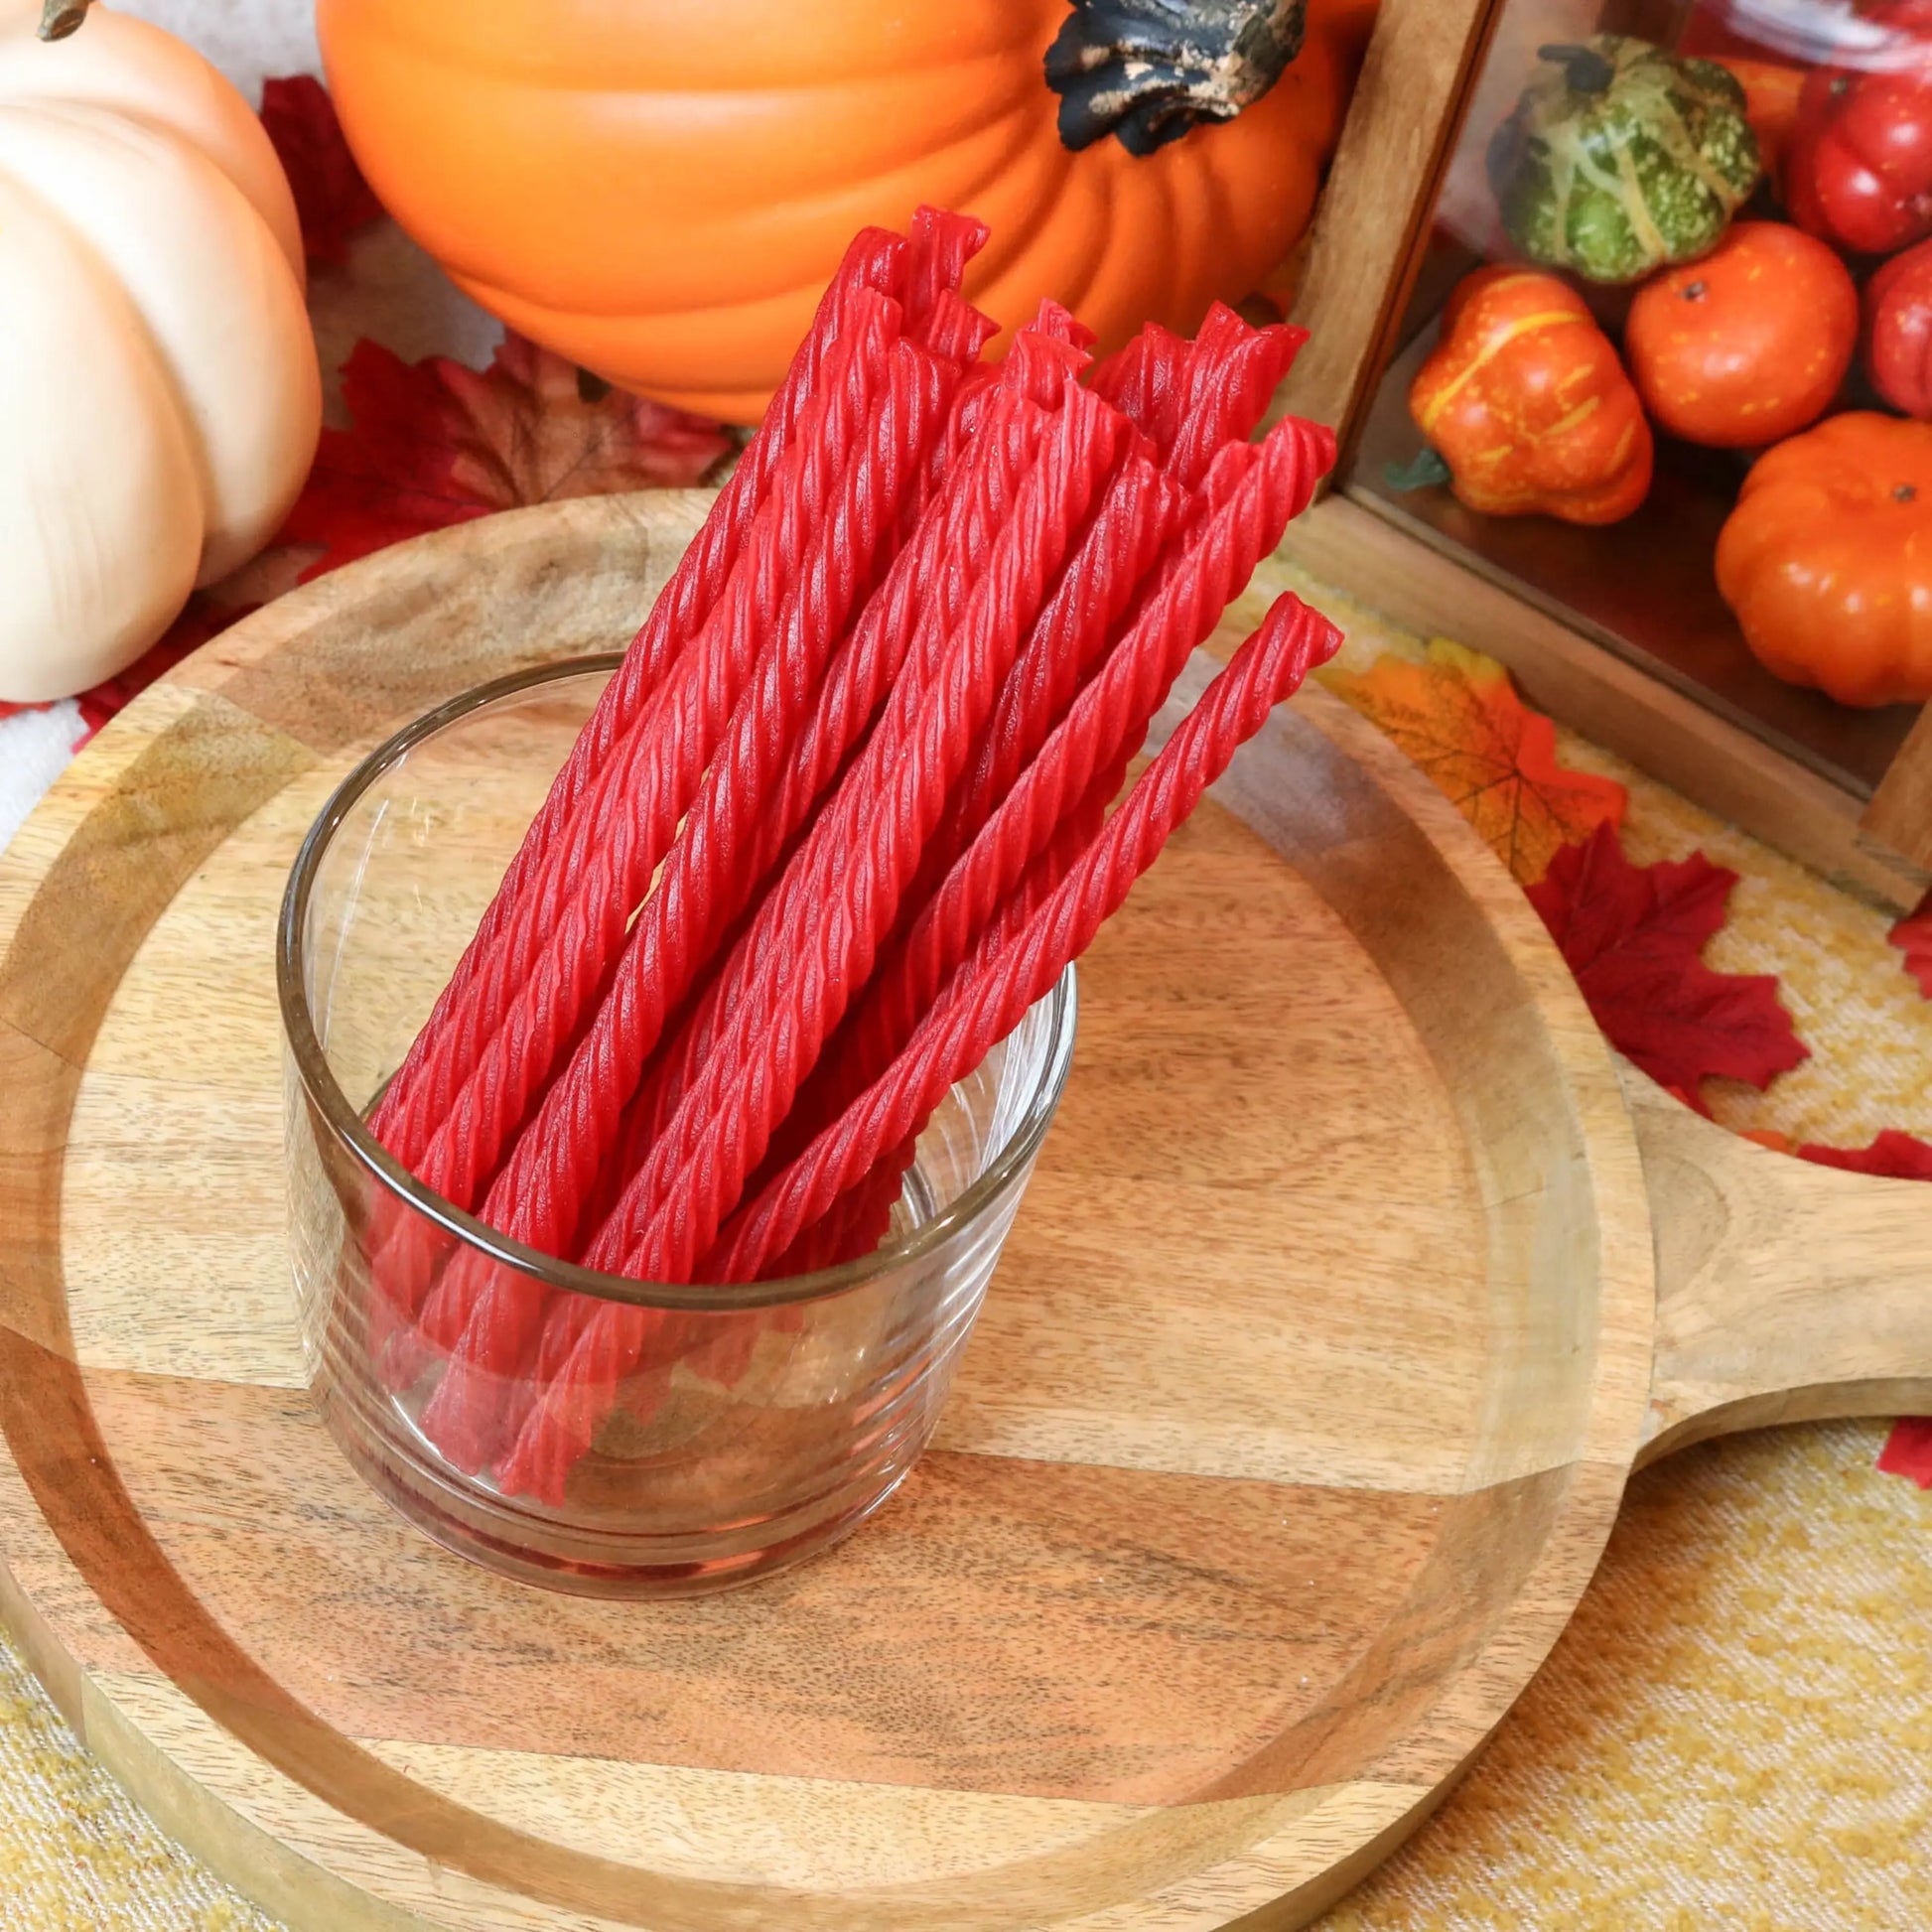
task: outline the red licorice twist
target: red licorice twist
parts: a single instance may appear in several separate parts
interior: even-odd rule
[[[516,1436],[513,1449],[497,1470],[497,1486],[506,1495],[526,1494],[560,1505],[568,1475],[618,1403],[620,1390],[654,1341],[653,1356],[670,1354],[680,1318],[670,1311],[600,1302],[579,1324],[573,1320],[559,1326],[577,1326],[564,1366],[545,1383]]]
[[[630,1233],[624,1271],[642,1279],[685,1278],[713,1238],[855,986],[863,983],[872,953],[1003,677],[1120,446],[1119,419],[1077,390],[1068,396],[1008,527],[999,533],[958,641],[941,664],[938,683],[897,719],[895,705],[775,896],[800,881],[798,971],[781,1000],[770,970],[737,1012],[668,1131],[590,1249],[593,1266]],[[595,1312],[570,1358],[522,1429],[498,1478],[508,1492],[560,1483],[608,1411],[617,1382],[634,1366],[647,1333],[632,1311],[613,1306]],[[863,826],[866,841],[848,865],[843,858]],[[830,889],[837,895],[830,914],[815,907]]]
[[[831,652],[849,621],[860,577],[897,523],[899,500],[915,483],[928,445],[941,428],[954,377],[903,342],[894,350],[895,374],[861,460],[846,472],[843,495],[806,561],[806,594],[781,613],[755,679],[622,952],[616,980],[585,1035],[490,1189],[483,1215],[514,1238],[561,1256],[574,1253],[580,1215],[616,1143],[624,1107],[664,1026],[760,881],[747,857],[766,815],[764,804],[794,749]],[[431,1345],[447,1348],[460,1337],[451,1366],[423,1418],[423,1427],[450,1459],[477,1469],[494,1454],[495,1381],[517,1372],[534,1341],[546,1296],[539,1283],[466,1264],[466,1254],[447,1273],[424,1309],[423,1327]]]
[[[923,858],[910,902],[921,904],[971,842],[1023,767],[1031,760],[1107,649],[1155,563],[1187,516],[1187,501],[1141,453],[1128,453],[1049,603],[1005,681],[984,740],[955,792]]]
[[[922,206],[914,213],[905,241],[904,298],[908,331],[916,340],[925,341],[935,312],[944,297],[960,290],[968,263],[983,249],[991,231],[978,218]]]
[[[1217,302],[1196,338],[1192,379],[1183,421],[1168,467],[1176,480],[1189,489],[1199,487],[1218,452],[1230,443],[1247,440],[1264,415],[1308,338],[1305,330],[1280,324],[1258,331]]]
[[[721,1015],[746,996],[746,987],[762,964],[796,946],[781,924],[783,901],[773,894],[706,990],[690,1019],[650,1071],[631,1109],[619,1162],[628,1182],[662,1136],[716,1042]],[[1020,481],[1036,454],[1049,420],[1043,412],[1008,392],[996,405],[964,466],[967,476],[957,503],[963,522],[949,523],[944,554],[985,560],[1000,528],[1010,519]],[[906,585],[916,628],[892,679],[891,705],[905,707],[931,682],[977,579],[969,570],[935,569],[921,581]],[[844,758],[818,739],[807,739],[813,748],[787,779],[777,818],[801,824],[809,803],[801,793],[821,790]],[[857,702],[852,687],[835,686],[833,703],[844,705],[836,735],[858,736],[857,711],[870,715],[879,699]],[[861,672],[851,686],[869,687],[873,679]],[[611,1266],[621,1265],[621,1249],[611,1257]]]
[[[593,782],[718,602],[820,378],[825,351],[849,324],[853,295],[864,289],[891,294],[901,277],[905,240],[884,229],[868,228],[855,237],[771,405],[701,528],[683,555],[571,753],[464,955],[372,1116],[371,1128],[397,1158],[411,1164],[421,1149],[403,1142],[399,1117],[436,1035],[467,996],[483,961],[497,944],[509,914]]]
[[[922,1118],[905,1140],[835,1203],[822,1219],[805,1228],[787,1251],[760,1269],[761,1278],[775,1279],[860,1260],[884,1240],[925,1123]],[[1096,780],[1085,800],[1057,827],[1052,838],[978,936],[960,977],[993,958],[1042,905],[1102,830],[1107,809],[1125,779],[1125,764]],[[726,1282],[726,1259],[747,1211],[743,1210],[725,1229],[698,1278]],[[839,1083],[838,1097],[824,1117],[812,1120],[807,1140],[842,1113],[875,1076]],[[900,1039],[881,1065],[888,1064],[905,1042]],[[943,991],[934,1002],[935,1011],[950,996]]]
[[[933,848],[934,880],[958,857],[1046,738],[1109,645],[1154,563],[1182,524],[1187,501],[1144,456],[1134,452],[1124,461],[1062,580],[1004,685],[983,744],[949,806]]]
[[[1000,534],[937,679],[911,703],[891,705],[872,744],[777,893],[794,907],[799,946],[773,958],[754,997],[740,1004],[732,1025],[623,1206],[634,1234],[625,1269],[649,1279],[687,1279],[791,1100],[798,1080],[871,967],[873,951],[897,914],[899,898],[1019,645],[1119,451],[1119,418],[1074,388],[1022,492],[1013,520]]]
[[[767,1255],[781,1249],[913,1129],[1054,984],[1155,859],[1172,832],[1278,703],[1297,689],[1310,668],[1331,656],[1341,640],[1335,626],[1291,596],[1284,596],[1184,720],[1096,840],[1022,932],[925,1024],[897,1061],[840,1120],[763,1189],[723,1263],[729,1280],[753,1279]]]
[[[849,335],[833,346],[825,368],[826,387],[804,414],[798,439],[720,606],[678,664],[666,693],[619,748],[546,862],[546,873],[517,902],[501,942],[479,976],[472,997],[429,1050],[408,1112],[438,1123],[420,1137],[419,1178],[460,1205],[473,1209],[532,1092],[529,1059],[485,1058],[510,1008],[562,1002],[568,987],[587,1000],[665,849],[738,701],[756,653],[756,615],[777,607],[870,409],[897,321],[897,305],[861,292]],[[413,1217],[378,1233],[371,1260],[384,1317],[369,1337],[390,1386],[404,1386],[423,1365],[419,1348],[375,1331],[417,1311],[447,1244],[428,1223]],[[471,1078],[449,1091],[455,1066],[471,1063]],[[586,930],[596,930],[601,950],[591,959]]]
[[[1158,324],[1149,323],[1131,343],[1096,366],[1089,381],[1092,392],[1121,410],[1154,445],[1164,466],[1169,460],[1179,432],[1193,355],[1193,345]]]
[[[897,319],[881,300],[861,311],[843,353],[834,345],[820,434],[801,440],[791,485],[776,490],[722,603],[644,728],[631,734],[573,822],[555,878],[521,904],[492,966],[480,979],[474,1030],[452,1028],[447,1057],[432,1054],[423,1081],[426,1102],[439,1096],[439,1071],[468,1057],[474,1072],[448,1099],[416,1170],[421,1177],[460,1205],[472,1207],[540,1082],[597,991],[615,945],[668,847],[748,682],[764,624],[797,585],[799,565],[814,534],[825,520],[884,383],[885,359]]]
[[[983,430],[984,460],[954,468],[943,495],[927,509],[914,540],[864,617],[851,646],[833,666],[821,705],[808,724],[792,763],[784,770],[777,808],[769,814],[754,857],[766,870],[818,801],[902,675],[916,682],[928,677],[964,596],[955,573],[945,572],[946,560],[959,554],[982,555],[998,527],[1010,516],[1018,478],[1036,447],[1044,425],[1035,411],[1023,416],[1009,401]]]
[[[1210,635],[1222,613],[1307,502],[1333,460],[1333,437],[1327,430],[1290,418],[1277,427],[1226,505],[1197,528],[1179,551],[1180,567],[1165,572],[1160,588],[1020,776],[921,913],[867,1004],[841,1085],[861,1085],[873,1078],[904,1041],[987,918],[1100,774],[1123,770],[1192,651]]]

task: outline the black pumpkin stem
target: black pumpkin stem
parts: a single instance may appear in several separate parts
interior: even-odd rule
[[[46,0],[37,36],[44,42],[57,42],[72,35],[83,23],[91,0]]]
[[[1616,67],[1601,53],[1590,46],[1575,44],[1553,44],[1538,48],[1539,59],[1565,66],[1568,84],[1575,93],[1599,94],[1609,90],[1616,78]]]
[[[1057,124],[1063,145],[1077,152],[1114,133],[1135,156],[1150,155],[1201,123],[1229,121],[1268,92],[1300,52],[1305,38],[1307,0],[1071,0],[1073,11],[1044,57],[1047,84],[1062,96]]]

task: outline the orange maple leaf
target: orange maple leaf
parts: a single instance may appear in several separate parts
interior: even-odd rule
[[[1451,642],[1436,640],[1423,663],[1385,654],[1365,674],[1334,676],[1331,688],[1376,724],[1417,762],[1526,887],[1541,880],[1559,849],[1586,840],[1599,825],[1621,826],[1628,793],[1613,780],[1569,769],[1557,762],[1555,729],[1548,719],[1522,705],[1502,664]]]

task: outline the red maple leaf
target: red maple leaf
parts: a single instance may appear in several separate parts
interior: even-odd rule
[[[1904,952],[1906,970],[1915,978],[1926,997],[1932,1000],[1932,895],[1916,910],[1893,926],[1889,935],[1891,944]]]
[[[440,355],[411,365],[371,341],[358,342],[344,368],[343,393],[354,427],[325,430],[312,474],[282,533],[282,541],[321,544],[324,553],[304,574],[304,581],[394,542],[511,507],[650,487],[695,484],[736,446],[717,424],[663,405],[607,389],[562,358],[512,335],[501,344],[490,368],[481,373]]]
[[[1437,640],[1422,663],[1385,654],[1364,674],[1334,676],[1331,687],[1381,728],[1438,785],[1526,887],[1543,877],[1560,848],[1587,838],[1598,825],[1620,825],[1628,799],[1623,787],[1611,779],[1569,769],[1559,762],[1552,721],[1522,704],[1503,665],[1449,641]]]
[[[1900,1420],[1895,1426],[1875,1465],[1882,1472],[1904,1476],[1916,1482],[1921,1489],[1932,1489],[1932,1417]]]
[[[1932,1145],[1897,1130],[1884,1130],[1867,1148],[1855,1150],[1812,1144],[1798,1148],[1799,1157],[1823,1166],[1865,1174],[1915,1180],[1932,1180]]]
[[[347,236],[385,212],[348,149],[327,88],[311,75],[266,80],[260,116],[293,190],[306,255],[312,263],[342,263],[347,259]]]
[[[1730,1077],[1761,1087],[1809,1055],[1779,1000],[1775,977],[1721,975],[1703,964],[1702,947],[1724,924],[1727,897],[1738,877],[1696,854],[1682,862],[1635,868],[1624,855],[1614,829],[1605,823],[1584,844],[1559,850],[1545,879],[1527,893],[1578,978],[1590,1011],[1612,1044],[1661,1085],[1696,1095],[1706,1077]]]

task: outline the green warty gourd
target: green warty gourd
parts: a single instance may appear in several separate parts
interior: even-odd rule
[[[1604,283],[1634,282],[1662,266],[1697,258],[1715,245],[1761,177],[1761,155],[1746,115],[1741,82],[1714,61],[1679,58],[1643,40],[1603,34],[1582,44],[1541,48],[1544,67],[1495,136],[1489,155],[1490,175],[1510,240],[1530,259]]]

